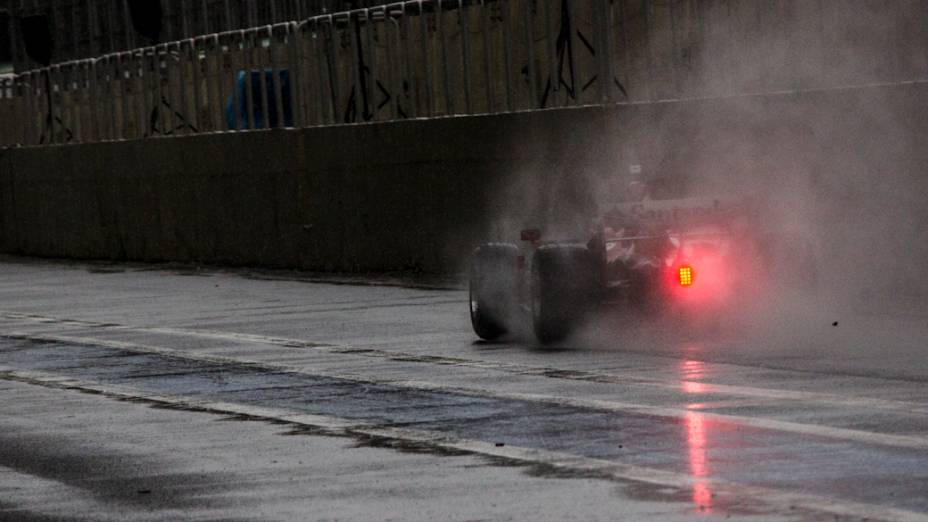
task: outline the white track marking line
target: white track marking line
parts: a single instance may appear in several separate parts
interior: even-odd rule
[[[673,383],[652,379],[644,379],[606,373],[598,373],[581,370],[566,370],[570,375],[550,375],[560,369],[442,356],[425,355],[311,342],[303,340],[252,334],[171,328],[122,325],[65,319],[13,312],[0,312],[0,318],[25,321],[44,324],[57,324],[88,328],[171,335],[255,343],[295,348],[308,348],[329,353],[389,359],[401,359],[408,362],[427,364],[455,366],[504,372],[519,375],[534,376],[575,381],[655,387],[679,391],[688,384],[699,385],[701,394],[716,393],[787,401],[810,402],[854,409],[884,410],[919,415],[928,415],[928,405],[922,403],[863,397],[850,397],[824,393],[718,384],[696,381],[681,380]]]
[[[633,481],[680,489],[686,489],[702,485],[712,490],[716,496],[731,496],[737,499],[752,498],[773,508],[786,506],[844,516],[896,522],[928,522],[928,515],[900,509],[775,489],[742,485],[738,483],[631,465],[609,460],[589,458],[570,454],[516,446],[500,446],[492,442],[454,437],[447,434],[422,430],[377,426],[330,416],[306,414],[291,410],[247,406],[233,403],[206,401],[166,395],[141,393],[126,387],[103,385],[42,372],[25,372],[0,365],[0,379],[12,380],[40,386],[95,393],[111,398],[144,402],[215,414],[247,416],[262,420],[281,422],[297,427],[309,428],[324,434],[379,438],[417,444],[437,449],[459,451],[528,464],[549,466],[555,469],[589,474],[593,478],[621,481]]]
[[[11,332],[0,334],[0,338],[103,347],[135,353],[160,355],[176,359],[210,363],[241,366],[269,371],[317,377],[339,379],[368,384],[384,385],[440,393],[449,393],[479,397],[533,402],[603,411],[630,413],[678,419],[683,419],[696,414],[707,420],[763,429],[895,447],[928,450],[928,438],[910,435],[896,435],[776,420],[689,410],[607,400],[570,398],[543,394],[491,391],[486,389],[444,385],[414,380],[381,379],[303,367],[297,367],[215,355],[197,354],[175,349],[117,341],[55,335],[35,335],[24,333]]]
[[[108,330],[174,335],[222,340],[251,342],[289,347],[323,347],[332,345],[317,343],[300,340],[231,332],[217,332],[205,330],[193,330],[163,327],[148,327],[63,319],[43,316],[5,312],[0,312],[0,317],[9,319],[22,320],[44,324],[57,324],[85,328],[100,328]]]

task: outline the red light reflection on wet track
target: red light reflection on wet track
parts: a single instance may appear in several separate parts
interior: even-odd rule
[[[682,384],[683,391],[690,394],[701,394],[706,392],[707,388],[705,384],[699,382],[687,381],[683,381]]]
[[[703,414],[693,411],[688,411],[684,419],[690,472],[694,480],[692,494],[692,499],[702,513],[711,513],[713,496],[708,479],[710,472],[708,464],[706,451],[707,441],[707,424]],[[683,379],[697,379],[703,376],[703,363],[699,361],[687,360],[682,363],[681,368]],[[702,383],[687,380],[683,380],[681,384],[683,391],[689,394],[699,395],[706,392],[706,386]],[[698,407],[698,404],[689,404],[687,408]]]
[[[712,493],[708,480],[700,480],[708,477],[710,472],[706,455],[706,432],[705,419],[701,413],[687,412],[685,419],[687,434],[687,442],[690,472],[694,478],[692,497],[694,503],[699,506],[701,511],[707,513],[711,512],[712,504]]]

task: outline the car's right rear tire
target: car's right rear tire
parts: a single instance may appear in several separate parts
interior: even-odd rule
[[[552,245],[542,247],[536,252],[532,262],[531,279],[531,304],[533,329],[538,341],[544,345],[564,340],[576,329],[585,317],[594,301],[597,277],[597,273],[592,253],[586,248],[575,246]]]

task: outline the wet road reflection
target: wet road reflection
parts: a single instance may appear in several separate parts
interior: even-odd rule
[[[681,383],[681,387],[684,392],[688,394],[703,394],[708,393],[708,385],[698,381],[705,377],[705,363],[701,361],[687,359],[680,362]]]
[[[692,499],[699,512],[712,513],[712,493],[708,478],[710,474],[706,450],[706,423],[703,414],[691,411],[687,413],[685,418],[686,438],[689,461],[689,469],[694,479]]]
[[[689,381],[683,381],[681,384],[683,391],[690,394],[702,394],[707,393],[707,387],[704,383]],[[696,405],[688,405],[688,409],[695,409]]]
[[[696,507],[696,512],[707,513],[712,513],[712,502],[713,494],[708,480],[710,473],[706,450],[707,442],[707,423],[703,414],[695,411],[688,411],[684,419],[684,424],[686,431],[686,445],[688,450],[689,470],[694,480],[692,492],[692,500]],[[682,390],[688,394],[699,395],[706,393],[706,386],[702,383],[688,379],[701,379],[704,374],[704,363],[696,360],[684,360],[681,364]],[[699,403],[688,403],[687,410],[694,410],[701,409],[703,405]]]

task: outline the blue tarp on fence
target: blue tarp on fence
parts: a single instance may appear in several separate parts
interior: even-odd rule
[[[254,125],[255,129],[283,127],[293,127],[293,115],[291,99],[289,70],[285,69],[250,70]],[[226,100],[226,121],[228,130],[242,130],[249,129],[248,120],[248,107],[246,77],[246,71],[240,70],[236,77],[234,94]],[[278,76],[281,94],[281,103],[283,122],[280,122],[277,105],[277,94],[274,83],[274,74]],[[263,104],[262,77],[267,94],[267,111]],[[238,100],[238,122],[234,108],[235,100]]]

